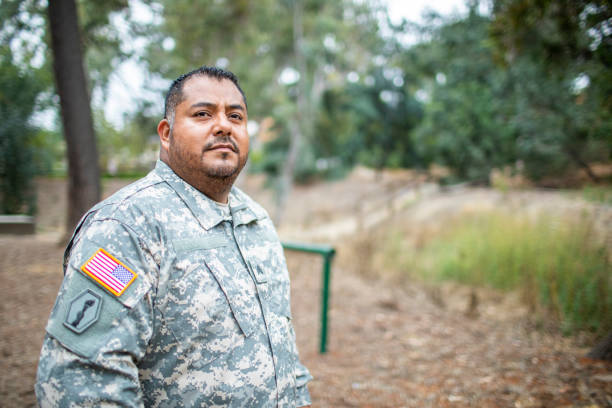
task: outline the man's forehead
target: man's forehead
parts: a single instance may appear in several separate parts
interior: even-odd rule
[[[218,79],[205,76],[193,76],[184,83],[182,91],[183,96],[182,101],[205,98],[223,99],[232,104],[244,104],[243,96],[233,82],[225,78]]]

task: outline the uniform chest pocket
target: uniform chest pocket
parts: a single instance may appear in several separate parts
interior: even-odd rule
[[[162,313],[167,324],[180,346],[186,349],[202,348],[201,352],[213,359],[218,355],[229,352],[234,347],[242,344],[246,337],[250,337],[253,333],[257,308],[251,279],[249,285],[248,272],[240,270],[240,266],[227,261],[222,261],[218,255],[205,250],[195,254],[190,254],[189,260],[178,263],[173,271],[173,276],[169,279]]]

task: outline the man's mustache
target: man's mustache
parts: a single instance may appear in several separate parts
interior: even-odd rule
[[[233,151],[237,153],[241,153],[236,143],[229,137],[222,137],[220,138],[216,138],[212,140],[205,144],[204,148],[203,146],[203,151],[211,150],[212,149],[219,145],[231,145]]]

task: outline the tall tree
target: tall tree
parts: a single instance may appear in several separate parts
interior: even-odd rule
[[[100,199],[100,172],[98,164],[98,156],[86,79],[83,64],[83,58],[76,5],[74,0],[53,0],[48,3],[48,13],[54,62],[54,71],[57,89],[60,99],[63,125],[67,148],[68,170],[69,174],[67,231],[71,230],[85,212]]]

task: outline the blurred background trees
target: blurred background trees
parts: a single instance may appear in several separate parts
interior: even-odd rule
[[[581,0],[544,1],[518,0],[498,0],[493,3],[493,19],[489,30],[496,49],[496,60],[512,74],[512,88],[516,94],[512,122],[517,130],[519,154],[533,176],[541,176],[552,171],[562,171],[569,166],[584,168],[588,175],[596,182],[597,178],[588,165],[592,162],[609,160],[612,143],[612,123],[610,115],[612,111],[612,43],[611,30],[612,8],[608,0],[587,1]]]
[[[250,130],[254,138],[249,171],[267,172],[279,192],[279,210],[293,181],[303,182],[316,178],[339,177],[355,165],[428,169],[433,163],[449,169],[448,181],[488,182],[491,170],[507,168],[538,183],[581,167],[594,181],[598,180],[590,164],[610,161],[612,143],[610,6],[608,1],[569,1],[496,0],[489,3],[469,0],[467,14],[447,17],[431,13],[419,24],[408,22],[392,25],[383,3],[347,0],[332,2],[313,0],[195,2],[191,0],[169,1],[118,0],[104,3],[78,0],[81,41],[102,171],[108,174],[145,173],[153,164],[156,149],[155,124],[161,116],[163,92],[173,78],[202,64],[216,65],[236,72],[249,98]],[[2,169],[13,168],[24,189],[34,173],[67,170],[58,103],[50,73],[52,59],[45,0],[6,0],[0,6],[4,77],[7,82],[27,82],[31,101],[3,131],[3,143],[20,143],[20,154],[3,154]],[[129,100],[109,99],[109,92],[123,77],[117,73],[126,61],[138,68],[132,73],[144,87]],[[3,176],[3,197],[17,200],[21,193],[12,192],[8,176]],[[109,103],[126,107],[120,118],[109,118]],[[3,85],[3,101],[18,101]],[[40,153],[32,160],[26,158],[35,147]],[[46,142],[27,134],[44,134]],[[10,160],[22,160],[15,167]]]

